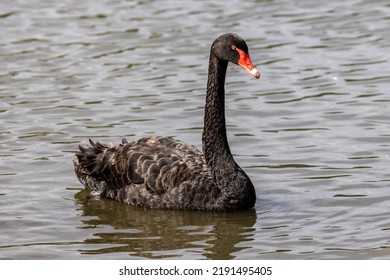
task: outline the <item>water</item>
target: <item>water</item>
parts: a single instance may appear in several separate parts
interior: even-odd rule
[[[139,1],[57,1],[20,0],[0,2],[0,210],[0,259],[114,259],[127,258],[237,259],[390,259],[390,133],[389,94],[390,6],[388,1],[258,1]],[[101,141],[117,143],[124,137],[135,139],[149,135],[173,135],[200,148],[209,48],[214,37],[226,32],[238,33],[247,40],[253,61],[262,74],[261,80],[256,80],[239,68],[230,66],[226,83],[228,136],[235,158],[248,173],[256,187],[258,197],[255,209],[241,213],[215,213],[168,211],[135,208],[112,201],[89,199],[74,175],[71,159],[79,144],[86,144],[88,137]]]

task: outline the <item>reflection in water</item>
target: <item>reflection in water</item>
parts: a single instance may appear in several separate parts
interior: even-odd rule
[[[208,259],[234,259],[234,253],[241,251],[246,248],[241,242],[253,240],[254,225],[256,221],[256,211],[252,209],[248,211],[235,213],[204,212],[159,210],[135,207],[105,199],[95,200],[88,199],[88,192],[84,190],[74,195],[81,208],[83,218],[88,217],[82,221],[86,226],[83,228],[97,228],[98,232],[94,233],[95,238],[86,239],[85,244],[102,244],[100,248],[87,250],[83,249],[80,253],[89,254],[100,254],[126,252],[133,256],[152,258],[177,258],[182,256],[180,252],[184,249],[195,254],[199,254]],[[114,230],[104,228],[105,232],[101,232],[100,225],[110,225]]]

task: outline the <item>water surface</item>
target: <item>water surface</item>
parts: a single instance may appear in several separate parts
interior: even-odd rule
[[[163,1],[59,1],[20,0],[0,2],[0,210],[0,259],[121,259],[134,258],[220,259],[390,259],[390,131],[389,96],[390,6],[387,1],[329,1],[320,4],[316,1]],[[118,144],[122,137],[133,140],[150,135],[171,135],[200,147],[209,49],[214,38],[225,32],[235,32],[247,40],[252,59],[262,75],[260,80],[256,80],[239,68],[230,66],[226,83],[228,136],[235,159],[247,172],[256,187],[258,197],[255,209],[240,213],[214,213],[153,210],[133,207],[106,200],[90,200],[74,175],[71,159],[79,144],[86,144],[88,138]]]

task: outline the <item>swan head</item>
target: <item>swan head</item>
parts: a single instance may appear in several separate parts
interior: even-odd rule
[[[257,79],[260,78],[260,73],[254,66],[250,58],[248,47],[245,41],[239,36],[235,34],[230,33],[226,33],[218,37],[213,43],[211,49],[215,56],[219,58],[220,60],[229,61],[235,64],[239,65]]]

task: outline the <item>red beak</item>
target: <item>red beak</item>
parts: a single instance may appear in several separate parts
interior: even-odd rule
[[[249,54],[246,53],[240,49],[236,48],[240,56],[239,60],[238,61],[238,65],[239,65],[247,71],[253,76],[257,79],[261,78],[260,77],[260,73],[254,66],[250,58]]]

